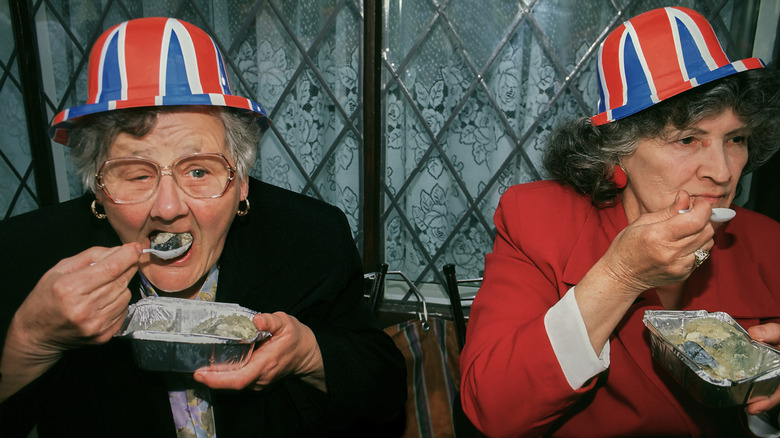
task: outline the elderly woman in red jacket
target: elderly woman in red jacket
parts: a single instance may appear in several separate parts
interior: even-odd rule
[[[697,402],[651,358],[650,343],[642,318],[646,309],[670,309],[724,311],[736,318],[757,340],[780,344],[780,272],[777,268],[780,244],[780,223],[732,204],[740,176],[755,169],[777,150],[780,138],[780,89],[777,74],[755,58],[732,62],[724,54],[709,24],[698,12],[683,8],[662,8],[639,15],[618,27],[604,42],[597,61],[601,96],[598,115],[564,124],[551,139],[544,161],[552,180],[514,186],[503,195],[495,215],[497,234],[492,254],[487,255],[483,284],[472,307],[465,348],[461,358],[463,408],[471,420],[487,436],[740,436],[776,424],[778,397],[755,401],[744,408],[714,410]],[[737,213],[731,220],[712,215],[714,209],[730,208]]]

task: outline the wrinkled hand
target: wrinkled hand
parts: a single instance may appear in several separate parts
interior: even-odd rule
[[[216,367],[199,369],[194,375],[194,379],[212,388],[233,389],[242,389],[248,387],[257,390],[261,390],[276,381],[288,375],[296,375],[324,392],[326,388],[324,371],[320,349],[315,337],[310,328],[300,322],[294,317],[282,312],[277,312],[272,314],[256,314],[253,321],[258,330],[271,332],[272,336],[261,343],[255,349],[246,365],[239,370],[221,370]]]
[[[612,243],[601,261],[606,263],[606,270],[613,279],[622,283],[630,290],[639,293],[648,289],[676,283],[687,279],[693,271],[694,261],[694,253],[697,249],[712,250],[715,227],[710,221],[711,207],[706,201],[696,202],[691,206],[691,197],[682,190],[673,204],[661,211],[642,215],[621,232]],[[680,214],[678,210],[691,209],[688,213]]]
[[[56,353],[85,344],[99,344],[107,342],[118,331],[124,318],[131,295],[127,285],[136,271],[141,249],[138,244],[133,243],[111,248],[95,247],[59,262],[43,276],[15,314],[13,323],[24,332],[31,346],[38,346]]]
[[[87,344],[99,344],[107,342],[119,329],[124,319],[131,296],[127,285],[136,271],[142,248],[136,242],[113,248],[94,247],[76,255],[62,260],[44,274],[16,312],[9,326],[0,358],[0,402],[6,399],[52,367],[67,350]]]
[[[748,328],[748,333],[752,339],[765,343],[776,348],[780,348],[780,324],[774,323],[768,323]],[[780,387],[772,395],[766,398],[758,399],[753,401],[747,405],[746,410],[748,414],[755,415],[765,412],[780,406]]]

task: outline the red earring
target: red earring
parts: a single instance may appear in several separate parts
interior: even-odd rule
[[[627,184],[627,176],[625,171],[623,167],[618,164],[616,164],[613,169],[613,173],[609,180],[615,184],[616,188],[620,189],[624,188]]]

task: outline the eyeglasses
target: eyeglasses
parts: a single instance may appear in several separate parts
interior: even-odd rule
[[[227,190],[236,173],[236,169],[232,167],[224,155],[216,153],[203,153],[181,156],[169,166],[162,167],[155,161],[138,157],[126,157],[109,159],[103,162],[95,176],[98,187],[116,204],[131,204],[143,202],[151,198],[157,190],[162,176],[170,175],[183,192],[194,198],[217,198],[222,196]]]

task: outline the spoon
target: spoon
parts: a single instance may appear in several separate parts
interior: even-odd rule
[[[190,247],[192,243],[192,235],[189,233],[172,233],[165,232],[155,235],[151,240],[151,248],[141,250],[144,253],[149,253],[161,259],[166,260],[175,258],[186,252]]]
[[[727,208],[712,208],[711,216],[709,221],[716,222],[726,222],[734,218],[736,214],[734,210]],[[685,209],[677,211],[680,213],[686,213],[690,211],[689,209]]]
[[[181,255],[187,251],[190,247],[191,243],[186,244],[186,245],[175,248],[168,250],[163,250],[151,248],[143,249],[142,252],[145,253],[150,253],[155,256],[161,259],[166,260],[172,259],[177,257]]]

